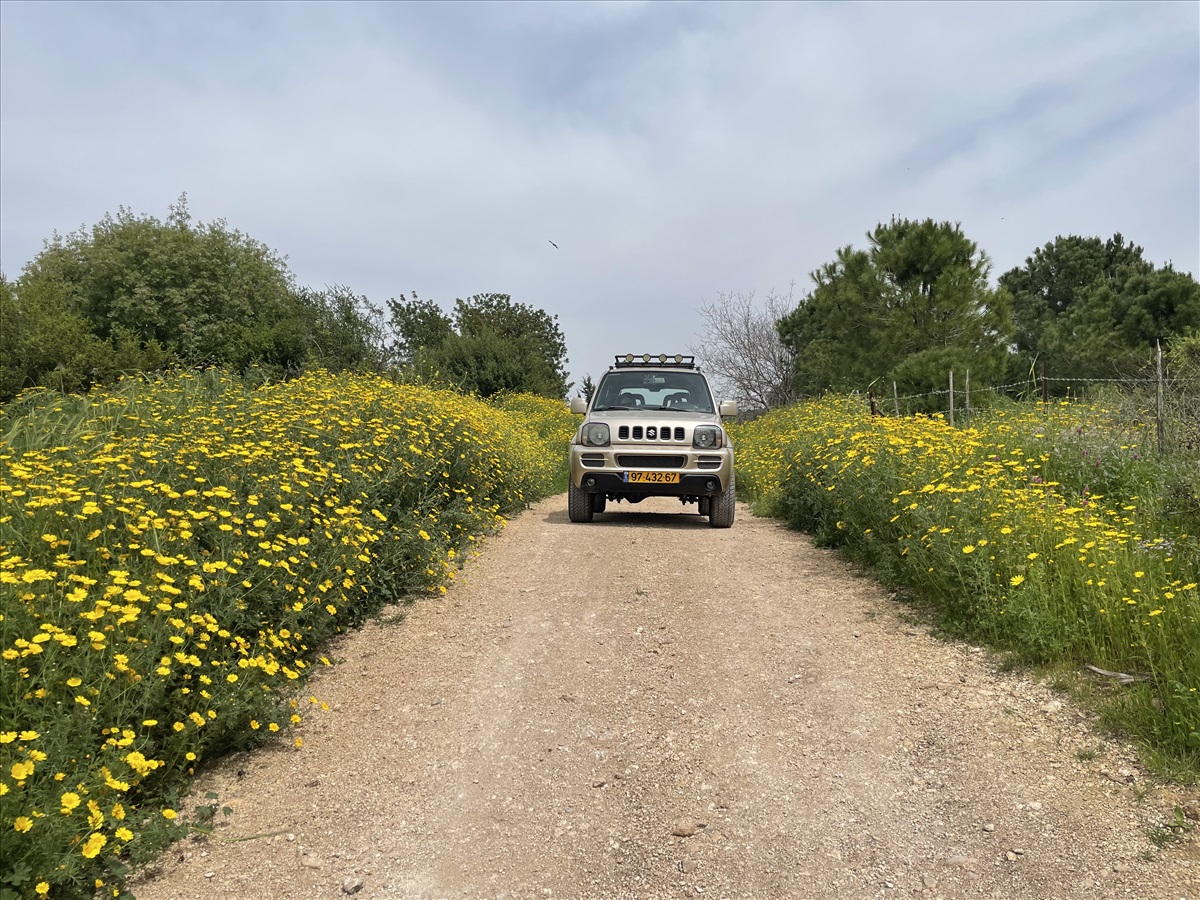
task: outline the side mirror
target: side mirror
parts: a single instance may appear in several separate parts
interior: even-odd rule
[[[738,407],[736,401],[728,400],[724,400],[719,402],[719,414],[722,418],[735,417],[738,415]]]
[[[570,411],[575,414],[582,414],[586,413],[587,405],[587,401],[581,397],[571,398],[570,405]]]

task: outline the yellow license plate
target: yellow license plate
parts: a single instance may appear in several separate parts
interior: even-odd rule
[[[625,473],[625,482],[630,483],[679,484],[681,475],[677,472],[662,472],[652,471],[650,472],[629,472]]]

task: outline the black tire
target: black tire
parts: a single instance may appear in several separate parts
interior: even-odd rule
[[[606,508],[606,496],[603,494],[591,494],[592,502],[592,509],[593,513],[604,513]]]
[[[702,497],[697,500],[698,510],[698,514],[703,517],[709,516],[711,511],[711,502],[710,498]]]
[[[728,528],[732,526],[735,518],[736,497],[734,480],[731,476],[730,482],[725,491],[720,495],[712,497],[710,501],[709,524],[715,528]]]
[[[592,522],[593,514],[592,496],[570,482],[568,492],[568,510],[570,522]]]

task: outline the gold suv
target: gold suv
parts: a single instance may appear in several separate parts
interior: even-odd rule
[[[649,496],[676,496],[685,504],[697,503],[700,516],[707,516],[712,527],[727,528],[733,525],[735,512],[734,460],[732,447],[721,418],[738,415],[735,401],[715,402],[708,380],[689,355],[619,355],[597,384],[590,403],[579,397],[571,401],[571,411],[586,415],[570,446],[569,518],[574,522],[590,522],[594,514],[604,512],[608,501],[637,503]]]

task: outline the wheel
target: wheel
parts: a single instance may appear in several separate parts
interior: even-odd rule
[[[603,494],[591,494],[592,504],[592,509],[593,513],[603,513],[606,508],[606,496]]]
[[[593,515],[593,500],[591,495],[571,483],[568,490],[568,510],[570,521],[575,522],[591,522]]]
[[[711,499],[706,497],[702,497],[697,500],[698,510],[698,514],[701,516],[709,516],[711,509]]]
[[[734,479],[731,477],[729,485],[721,495],[710,498],[710,508],[709,521],[711,526],[715,528],[729,528],[734,524],[736,496]]]

